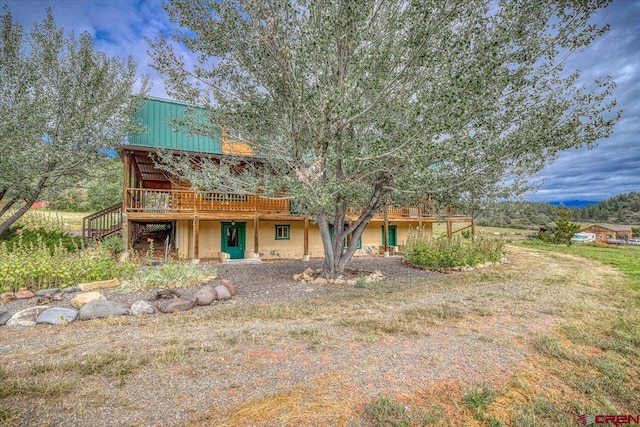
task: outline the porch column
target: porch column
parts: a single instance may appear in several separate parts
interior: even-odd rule
[[[389,257],[389,222],[387,212],[387,208],[385,205],[384,220],[384,251],[384,255],[385,257]]]
[[[199,259],[199,217],[200,216],[196,215],[193,220],[193,259]]]
[[[254,217],[254,254],[256,258],[259,257],[259,217],[257,213],[256,213]]]
[[[309,261],[310,258],[309,253],[309,218],[305,217],[304,226],[304,234],[303,261]]]
[[[128,215],[123,211],[121,218],[121,231],[123,242],[123,251],[126,252],[130,249],[130,224],[128,219]]]

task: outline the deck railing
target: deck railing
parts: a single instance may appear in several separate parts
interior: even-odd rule
[[[83,218],[83,238],[90,240],[94,240],[101,239],[119,231],[122,225],[122,204],[119,203]]]
[[[251,195],[244,195],[209,192],[198,193],[187,190],[170,190],[127,188],[126,193],[126,212],[155,213],[189,213],[219,211],[267,212],[280,213],[291,213],[290,200],[284,196],[280,198],[267,198]]]
[[[125,194],[125,207],[127,212],[134,213],[158,213],[162,214],[181,213],[216,212],[260,212],[298,215],[293,202],[284,194],[280,197],[272,198],[250,195],[229,194],[214,192],[203,192],[199,193],[188,190],[176,190],[128,188]],[[387,206],[387,218],[413,218],[418,219],[428,217],[448,217],[460,214],[449,206],[441,206],[434,203],[424,203],[418,206],[401,207]],[[349,216],[359,214],[359,209],[353,208],[348,211]],[[373,215],[378,218],[384,217],[384,209]]]

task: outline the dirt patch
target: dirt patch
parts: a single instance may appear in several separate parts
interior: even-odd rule
[[[569,256],[512,248],[509,263],[490,269],[446,275],[413,269],[402,264],[399,258],[356,259],[351,267],[384,272],[386,280],[363,288],[331,285],[313,286],[294,281],[292,276],[307,267],[320,268],[320,262],[276,262],[251,265],[216,265],[219,279],[229,278],[237,284],[239,296],[234,300],[177,314],[119,318],[73,323],[65,327],[1,328],[0,380],[19,390],[0,399],[10,424],[21,425],[370,425],[372,421],[363,416],[366,405],[381,395],[393,396],[408,405],[418,405],[438,395],[438,423],[455,425],[461,414],[474,415],[457,403],[464,390],[475,383],[502,384],[531,357],[533,339],[569,317],[587,315],[592,308],[612,304],[610,283],[620,277],[613,269]],[[111,293],[108,298],[127,300],[146,296]],[[454,397],[448,400],[441,392],[448,389]]]

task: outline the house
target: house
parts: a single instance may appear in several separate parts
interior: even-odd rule
[[[131,136],[120,152],[124,164],[123,181],[123,204],[87,217],[85,227],[85,237],[99,237],[121,229],[128,246],[132,245],[144,230],[165,230],[167,242],[180,259],[240,259],[244,258],[287,259],[322,257],[324,253],[318,225],[310,218],[296,212],[295,203],[287,197],[268,198],[255,194],[249,195],[231,194],[213,191],[195,192],[189,184],[167,174],[156,167],[152,158],[158,149],[169,150],[176,155],[187,154],[207,157],[214,159],[230,155],[238,156],[252,162],[253,154],[248,145],[222,132],[210,137],[191,134],[176,128],[174,118],[182,118],[188,109],[186,105],[162,99],[149,99],[138,115],[148,133]],[[377,213],[362,235],[356,255],[372,255],[392,251],[405,245],[410,227],[431,230],[435,222],[446,221],[449,235],[463,223],[468,229],[474,225],[471,218],[455,215],[450,208],[437,212],[433,200],[427,200],[419,206],[401,207],[388,207],[386,211]]]
[[[581,230],[579,232],[594,233],[596,236],[596,240],[601,241],[608,239],[621,239],[626,240],[631,239],[633,235],[632,226],[614,226],[602,224],[595,224]]]

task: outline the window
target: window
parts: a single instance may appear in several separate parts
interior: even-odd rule
[[[275,240],[289,240],[290,238],[290,225],[276,225],[275,228]]]

